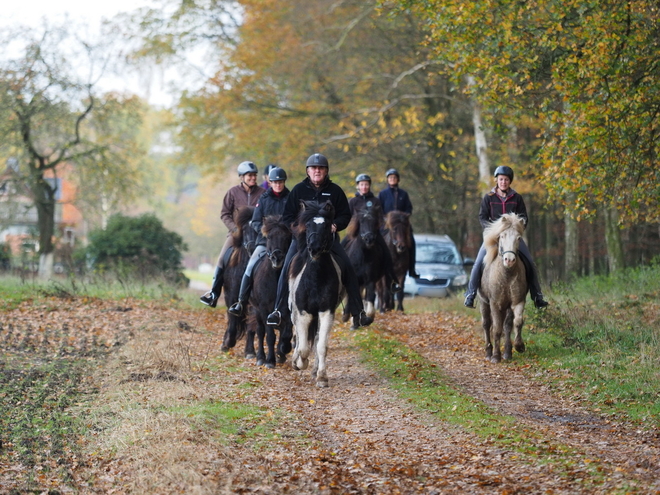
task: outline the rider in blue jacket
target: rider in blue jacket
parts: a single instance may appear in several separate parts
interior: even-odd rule
[[[506,213],[515,213],[522,217],[526,226],[528,220],[526,207],[522,196],[510,187],[514,177],[514,171],[509,166],[498,166],[493,176],[497,179],[497,185],[483,197],[480,207],[479,218],[481,224],[484,229]],[[537,271],[530,252],[522,238],[519,245],[519,252],[526,270],[526,275],[532,300],[537,308],[543,308],[549,305],[544,299],[540,285]],[[486,249],[482,244],[472,270],[464,304],[467,307],[474,308],[477,291],[480,285],[483,271],[483,261],[486,254]]]

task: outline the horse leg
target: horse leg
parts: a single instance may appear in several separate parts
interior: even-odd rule
[[[280,330],[280,334],[277,349],[277,362],[281,364],[286,362],[286,355],[293,349],[291,344],[293,336],[292,331],[292,326],[290,322],[285,322],[282,329]]]
[[[397,293],[396,293],[395,297],[397,302],[396,307],[397,311],[399,311],[404,312],[403,301],[404,297],[404,293],[403,290]]]
[[[503,327],[504,346],[503,359],[508,360],[512,359],[512,347],[511,334],[513,322],[513,311],[509,308],[508,308],[505,315]]]
[[[265,361],[266,368],[272,369],[276,367],[275,347],[276,339],[275,329],[269,326],[266,330],[266,340],[268,348],[268,354]]]
[[[245,357],[247,359],[254,359],[256,356],[254,344],[255,336],[255,331],[251,324],[246,329]],[[244,320],[242,324],[246,324]]]
[[[301,315],[296,308],[294,309],[293,320],[293,324],[295,328],[296,336],[296,345],[293,357],[292,358],[292,367],[297,370],[306,370],[309,364],[310,344],[308,337],[308,329],[313,319],[311,314],[307,314]]]
[[[319,314],[319,327],[316,342],[316,385],[319,387],[328,387],[328,382],[326,362],[328,347],[329,336],[334,320],[334,314],[330,310]]]
[[[490,361],[493,363],[499,363],[502,359],[500,346],[503,329],[504,316],[499,308],[495,307],[491,304],[492,323],[491,336],[493,348],[492,355]]]
[[[264,342],[265,336],[268,330],[263,327],[267,327],[260,320],[258,323],[257,339],[256,360],[257,366],[261,366],[264,364],[265,360]]]
[[[493,346],[491,340],[491,336],[492,320],[490,306],[487,302],[482,301],[480,304],[480,308],[482,319],[482,329],[484,334],[485,346],[485,356],[487,360],[490,360],[492,356]]]
[[[513,312],[514,316],[513,321],[513,327],[515,340],[514,343],[514,347],[517,352],[521,353],[525,352],[526,348],[522,336],[522,329],[524,322],[524,310],[525,302],[523,298],[523,301],[519,303],[513,307]]]
[[[365,287],[365,295],[364,308],[366,313],[369,317],[374,318],[376,312],[375,303],[376,294],[375,291],[375,282],[369,282]]]
[[[237,333],[236,324],[236,317],[228,315],[228,325],[224,335],[223,342],[221,348],[221,352],[227,352],[236,345],[236,337]]]

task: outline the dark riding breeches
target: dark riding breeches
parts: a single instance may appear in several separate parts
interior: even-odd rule
[[[542,293],[537,270],[528,248],[523,240],[521,239],[518,250],[521,259],[525,267],[527,280],[530,294],[534,301]],[[475,294],[480,286],[483,270],[483,262],[486,254],[486,250],[483,244],[482,244],[472,269],[466,294]]]

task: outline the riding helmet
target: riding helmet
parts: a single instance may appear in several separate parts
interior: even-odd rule
[[[392,168],[386,171],[386,178],[387,178],[391,175],[396,175],[400,180],[400,176],[399,173],[396,169]]]
[[[306,167],[316,166],[317,167],[324,167],[329,168],[329,163],[327,159],[324,155],[319,153],[315,153],[309,157],[306,163]]]
[[[282,168],[275,166],[270,170],[268,180],[272,182],[275,181],[283,181],[287,180],[287,174]]]
[[[362,181],[368,181],[371,185],[371,179],[369,175],[362,173],[357,176],[355,180],[356,184]]]
[[[264,171],[264,175],[269,176],[270,171],[277,166],[274,164],[269,164],[265,167]]]
[[[239,178],[246,174],[251,173],[258,173],[258,170],[256,166],[253,162],[249,161],[244,161],[239,164],[237,170]]]
[[[511,181],[512,182],[514,178],[514,174],[513,169],[507,166],[498,166],[495,171],[493,176],[497,179],[498,175],[504,175],[508,177]]]

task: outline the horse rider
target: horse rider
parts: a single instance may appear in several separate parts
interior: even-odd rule
[[[381,203],[384,215],[386,215],[391,211],[401,211],[412,215],[413,206],[411,201],[407,192],[399,187],[400,177],[399,173],[396,169],[392,168],[386,171],[386,179],[389,187],[379,192],[378,198]],[[419,274],[416,271],[416,245],[411,225],[411,237],[412,249],[409,250],[409,275],[414,278],[419,278]]]
[[[349,207],[352,215],[359,211],[365,211],[375,207],[378,209],[378,228],[375,234],[377,242],[385,257],[386,271],[390,273],[386,276],[392,280],[391,288],[393,293],[399,292],[401,288],[393,269],[393,263],[390,252],[380,230],[384,227],[384,218],[382,206],[379,199],[371,191],[371,177],[363,173],[356,176],[356,192],[354,197],[349,200]]]
[[[270,184],[269,175],[271,170],[276,167],[276,165],[271,163],[266,166],[263,172],[262,179],[263,177],[263,182],[261,185],[261,187],[267,190],[268,189]]]
[[[260,197],[253,214],[250,224],[251,228],[257,232],[256,247],[248,263],[244,274],[242,278],[237,302],[230,306],[228,312],[239,317],[243,315],[250,297],[250,293],[252,288],[252,272],[257,262],[265,254],[267,241],[261,230],[264,218],[268,216],[274,216],[281,217],[289,191],[285,185],[287,178],[286,172],[282,168],[274,166],[270,171],[268,176],[270,187]]]
[[[340,265],[342,276],[342,282],[346,289],[348,297],[348,310],[353,317],[354,327],[367,326],[374,322],[364,311],[356,274],[349,259],[340,243],[339,237],[336,233],[345,229],[350,222],[351,214],[347,198],[342,188],[329,179],[329,163],[326,157],[318,152],[310,156],[306,163],[306,171],[307,177],[294,186],[287,198],[282,219],[286,224],[291,225],[297,220],[298,214],[301,209],[301,200],[322,202],[328,200],[334,205],[335,215],[332,230],[335,234],[333,244],[330,249],[335,259]],[[283,318],[290,318],[288,303],[289,288],[288,283],[288,269],[292,259],[298,249],[295,236],[286,257],[284,265],[279,277],[275,307],[273,312],[268,315],[267,324],[273,326],[281,326]]]
[[[515,213],[523,218],[523,224],[527,225],[528,219],[526,207],[522,196],[510,187],[514,177],[514,171],[509,166],[498,166],[495,171],[496,186],[483,197],[480,207],[479,218],[483,230],[506,213]],[[530,252],[522,238],[519,245],[519,253],[525,267],[527,280],[531,296],[536,308],[548,307],[541,290],[537,270]],[[477,291],[480,286],[483,269],[483,261],[486,254],[486,249],[482,244],[472,270],[464,304],[467,307],[474,308]]]
[[[223,285],[224,259],[226,253],[232,243],[232,234],[238,229],[233,219],[234,212],[239,208],[243,206],[255,206],[259,198],[266,190],[257,184],[258,169],[252,161],[244,161],[239,164],[237,168],[238,176],[240,180],[240,184],[234,186],[228,190],[224,197],[221,210],[221,218],[228,229],[227,237],[219,255],[215,271],[211,289],[199,298],[202,303],[211,307],[215,308]]]

